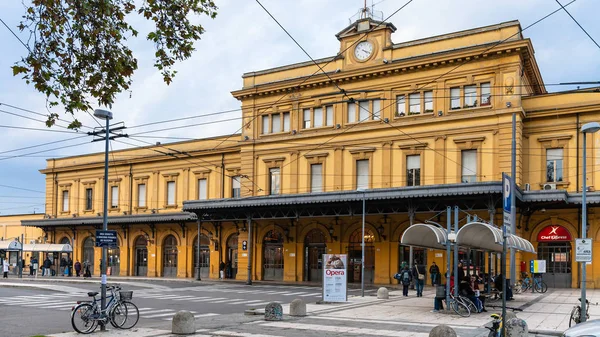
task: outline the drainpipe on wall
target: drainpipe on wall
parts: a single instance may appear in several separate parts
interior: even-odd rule
[[[225,175],[224,170],[224,153],[222,153],[221,164],[221,174],[222,178],[221,191],[221,198],[225,198],[224,193]]]
[[[129,173],[129,185],[130,189],[129,198],[129,209],[128,214],[130,215],[132,214],[133,206],[133,183],[132,164],[130,164]],[[127,276],[131,276],[131,256],[130,252],[132,251],[130,245],[128,244],[126,245],[127,249],[127,263],[126,274]],[[130,240],[129,234],[129,227],[128,225],[126,229],[127,233],[126,234],[127,240]]]
[[[576,138],[576,168],[576,192],[580,192],[579,181],[579,172],[580,168],[579,159],[580,134],[579,129],[580,131],[580,116],[578,112],[576,115],[576,129],[575,129],[577,137]],[[581,229],[581,226],[577,227]]]

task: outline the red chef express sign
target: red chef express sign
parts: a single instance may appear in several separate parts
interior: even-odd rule
[[[323,254],[323,261],[325,261],[325,265],[323,269],[323,301],[332,302],[347,302],[347,255],[343,254]]]
[[[557,225],[551,225],[542,229],[539,233],[537,239],[538,242],[549,242],[566,241],[570,241],[572,240],[571,236],[569,232],[565,227]]]

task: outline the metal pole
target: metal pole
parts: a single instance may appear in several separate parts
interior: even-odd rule
[[[252,252],[253,250],[252,229],[252,219],[248,218],[247,223],[248,221],[248,252],[247,279],[246,284],[248,285],[252,285],[252,260],[253,256]]]
[[[24,234],[21,234],[21,246],[20,253],[19,270],[19,278],[22,278],[23,270],[23,252],[24,238]]]
[[[507,245],[506,241],[507,238],[506,231],[507,233],[506,224],[503,224],[502,228],[503,232],[503,247],[501,263],[502,285],[502,323],[501,336],[505,337],[506,317],[506,295],[507,291],[506,278],[506,263]]]
[[[587,135],[584,131],[583,136],[583,177],[582,206],[582,238],[586,239],[587,223],[587,207],[586,194],[587,190],[586,177],[586,166],[587,162],[586,155],[586,141]],[[586,322],[586,314],[586,262],[582,262],[581,265],[582,270],[581,289],[581,322]]]
[[[456,240],[454,243],[454,296],[458,298],[458,287],[459,289],[460,280],[458,280],[458,246]],[[454,210],[454,225],[455,233],[459,232],[458,231],[459,213],[459,207],[455,205]]]
[[[365,196],[365,192],[363,192],[362,213],[362,241],[361,248],[362,252],[361,269],[361,296],[364,297],[364,282],[365,262],[365,215],[366,211],[365,207],[366,203]]]
[[[197,260],[196,273],[197,273],[196,278],[196,280],[201,281],[201,277],[200,272],[201,268],[200,267],[200,245],[201,225],[201,221],[199,218],[197,221],[197,232],[198,230],[197,239],[197,253],[196,251],[197,257],[196,255]]]
[[[511,190],[510,194],[511,202],[511,234],[516,234],[516,201],[515,197],[516,193],[516,113],[513,113],[512,118],[512,134],[511,157]],[[513,285],[516,281],[516,252],[514,248],[510,248],[510,268],[511,272],[510,279]]]
[[[447,258],[446,273],[447,273],[446,278],[446,309],[449,310],[448,305],[450,302],[450,274],[451,266],[450,268],[451,243],[448,239],[446,242],[446,254]],[[451,229],[452,211],[450,205],[447,208],[447,235],[449,236]]]
[[[103,212],[103,229],[104,231],[108,230],[107,226],[108,190],[108,166],[109,144],[109,138],[110,119],[106,118],[105,146],[105,156],[104,179],[104,189]],[[102,250],[101,277],[101,309],[103,312],[106,308],[106,289],[107,279],[106,275],[107,267],[107,247],[103,245]],[[101,323],[101,330],[105,332],[106,328],[105,325]]]

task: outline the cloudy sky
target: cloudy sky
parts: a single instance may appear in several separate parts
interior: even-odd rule
[[[235,133],[240,126],[239,112],[143,127],[134,127],[142,124],[239,108],[239,103],[229,93],[241,87],[242,73],[309,60],[254,0],[214,0],[219,7],[217,19],[200,18],[207,32],[196,45],[197,51],[191,59],[177,65],[178,75],[169,87],[164,84],[160,75],[153,67],[153,47],[142,39],[132,41],[132,47],[138,59],[139,68],[133,79],[132,93],[120,95],[112,109],[116,122],[124,122],[130,134],[147,132],[140,139],[150,142],[175,141],[160,137],[183,137],[198,138]],[[102,143],[89,143],[90,139],[73,134],[6,128],[6,126],[45,129],[41,122],[11,115],[6,112],[43,120],[40,116],[10,107],[6,104],[46,115],[45,98],[21,80],[12,76],[11,66],[27,51],[6,27],[0,25],[0,111],[0,215],[44,212],[44,176],[37,171],[45,167],[46,159],[102,151]],[[518,19],[524,28],[560,7],[555,0],[512,0],[494,1],[472,0],[414,0],[389,20],[399,29],[392,37],[395,43]],[[538,63],[546,83],[600,80],[600,50],[564,11],[560,11],[525,31],[524,36],[532,39]],[[363,4],[363,0],[260,0],[263,4],[314,58],[333,56],[340,48],[334,35],[347,26]],[[600,24],[597,19],[600,8],[600,0],[578,0],[566,7],[594,39],[600,43]],[[16,29],[24,10],[20,0],[0,2],[0,16],[24,41],[27,37]],[[375,10],[389,16],[409,0],[375,0]],[[226,119],[234,120],[202,126],[156,132],[154,130]],[[99,126],[90,116],[77,115],[85,126]],[[548,91],[566,90],[570,88],[551,86]],[[123,144],[113,144],[113,149],[131,147]],[[71,118],[54,109],[65,121]],[[42,144],[48,146],[12,151]],[[144,145],[135,141],[127,140],[131,144]],[[560,0],[564,5],[571,0]],[[143,22],[137,21],[143,31]]]

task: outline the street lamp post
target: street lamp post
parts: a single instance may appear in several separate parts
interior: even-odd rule
[[[586,239],[587,223],[587,207],[586,194],[587,190],[586,177],[586,152],[587,148],[586,143],[587,133],[594,133],[600,130],[600,123],[596,122],[585,123],[581,128],[581,132],[583,133],[583,171],[582,204],[582,238]],[[582,262],[581,298],[581,323],[586,321],[586,273],[586,262]]]
[[[101,109],[97,109],[93,112],[95,117],[106,121],[105,132],[105,154],[104,177],[104,189],[103,212],[103,231],[109,230],[107,228],[108,188],[108,165],[109,143],[109,135],[110,121],[112,118],[112,112]],[[102,250],[101,277],[101,310],[104,311],[106,307],[106,288],[107,278],[106,274],[107,268],[107,247],[103,245]],[[104,331],[106,328],[104,324],[102,324],[100,329]]]
[[[367,190],[363,188],[359,188],[356,190],[363,193],[362,204],[362,230],[361,253],[362,255],[361,260],[361,296],[364,297],[364,283],[365,261],[365,221],[366,211],[365,207],[366,203],[365,196],[365,190]]]

